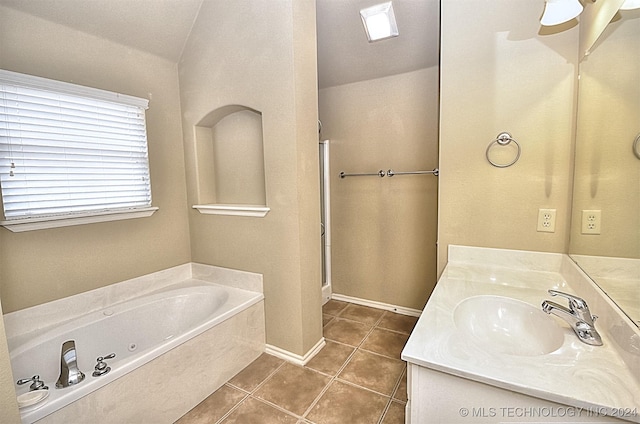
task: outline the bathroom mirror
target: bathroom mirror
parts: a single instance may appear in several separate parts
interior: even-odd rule
[[[636,324],[640,326],[640,158],[638,152],[640,142],[635,141],[640,133],[640,10],[620,10],[599,38],[590,54],[583,59],[579,68],[578,116],[576,130],[575,168],[571,234],[569,254],[576,262],[621,308]]]

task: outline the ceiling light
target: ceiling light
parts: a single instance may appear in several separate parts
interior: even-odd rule
[[[622,5],[619,10],[629,10],[636,9],[640,8],[640,0],[626,0]]]
[[[359,10],[365,30],[369,41],[375,41],[398,36],[399,34],[391,1]]]
[[[575,18],[583,11],[583,7],[579,0],[546,0],[545,9],[540,23],[545,26],[551,26],[561,24],[569,21]]]

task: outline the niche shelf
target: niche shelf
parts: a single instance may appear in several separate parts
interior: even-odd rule
[[[198,203],[192,207],[203,214],[263,217],[269,212],[266,202],[265,175],[262,120],[262,113],[254,109],[240,105],[229,105],[215,110],[206,115],[195,127],[195,147]]]

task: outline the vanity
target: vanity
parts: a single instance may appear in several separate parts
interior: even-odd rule
[[[585,423],[590,422],[640,422],[640,330],[567,255],[562,254],[457,246],[450,245],[448,263],[402,353],[402,359],[408,362],[408,400],[406,412],[407,424],[442,422],[450,423],[543,422]],[[598,316],[594,325],[602,340],[602,346],[588,344],[580,340],[568,321],[542,311],[542,303],[547,300],[567,306],[569,301],[561,296],[551,296],[549,289],[585,299],[592,314]]]

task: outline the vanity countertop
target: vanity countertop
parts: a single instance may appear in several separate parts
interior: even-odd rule
[[[622,314],[618,317],[607,300],[594,298],[594,285],[589,281],[579,281],[577,267],[566,255],[560,254],[450,246],[449,262],[416,325],[402,353],[402,359],[410,363],[531,396],[567,405],[594,410],[635,422],[640,422],[640,377],[638,371],[640,364],[640,331],[632,325],[622,331],[616,329],[624,318]],[[564,340],[560,348],[548,354],[528,356],[491,352],[478,346],[473,339],[463,335],[457,328],[454,319],[454,310],[462,300],[479,295],[493,295],[517,299],[538,308],[544,300],[550,300],[549,288],[575,294],[587,300],[593,314],[601,316],[595,324],[602,337],[603,346],[590,346],[580,341],[567,323],[556,317],[552,317],[564,330]],[[552,299],[565,305],[565,299]]]

